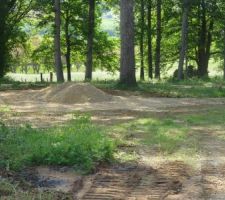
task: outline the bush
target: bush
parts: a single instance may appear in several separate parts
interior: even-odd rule
[[[97,163],[110,161],[112,158],[114,146],[113,142],[103,134],[101,130],[90,122],[89,117],[78,117],[73,120],[67,125],[59,128],[39,129],[34,129],[29,126],[17,128],[8,128],[3,124],[0,125],[0,166],[14,170],[19,170],[26,166],[37,165],[50,165],[73,166],[84,171],[89,172],[94,168]]]

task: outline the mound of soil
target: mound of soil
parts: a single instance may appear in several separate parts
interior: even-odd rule
[[[91,103],[108,101],[112,100],[112,96],[107,94],[88,83],[81,83],[77,84],[71,83],[65,83],[63,84],[51,86],[41,91],[41,95],[39,94],[44,100],[56,103],[64,104],[68,104],[85,103],[91,102]]]

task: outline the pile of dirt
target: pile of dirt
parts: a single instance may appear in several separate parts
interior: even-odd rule
[[[77,84],[71,83],[65,83],[63,84],[51,86],[45,89],[41,90],[40,94],[38,94],[38,98],[41,98],[46,101],[51,102],[63,104],[87,103],[91,102],[91,103],[108,101],[112,100],[112,96],[107,94],[88,83],[81,83]]]

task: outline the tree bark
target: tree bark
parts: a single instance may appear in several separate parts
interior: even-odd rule
[[[187,53],[187,49],[188,29],[188,21],[189,5],[190,7],[188,0],[183,0],[183,9],[182,24],[182,28],[181,45],[180,56],[178,68],[178,80],[182,80],[184,77],[184,61]]]
[[[134,42],[134,34],[135,36],[134,29],[134,0],[120,0],[120,6],[121,10],[120,17],[120,24],[121,44],[121,48],[120,79],[120,83],[125,85],[130,86],[136,85],[135,67],[135,63]]]
[[[152,0],[148,0],[147,17],[148,25],[147,25],[148,41],[148,77],[152,79],[153,77],[153,64],[152,47]]]
[[[67,73],[67,79],[70,83],[71,79],[71,43],[69,31],[69,15],[68,11],[66,11],[65,22],[65,30],[66,46],[66,57]]]
[[[6,26],[6,20],[8,12],[7,13],[8,9],[6,2],[7,1],[0,1],[0,78],[2,78],[4,76],[6,68],[6,52],[7,44],[6,46],[7,41]]]
[[[85,80],[89,81],[92,80],[93,62],[93,46],[94,38],[95,20],[95,0],[89,0],[89,9],[88,32],[88,38],[87,51],[86,68],[85,76]]]
[[[209,24],[208,31],[207,39],[206,48],[206,54],[205,59],[206,59],[205,63],[206,63],[204,72],[206,73],[203,75],[208,76],[208,69],[210,57],[211,50],[212,38],[212,33],[214,26],[214,22],[212,19]]]
[[[223,66],[224,64],[223,69],[223,77],[225,81],[225,26],[224,28],[224,32],[223,30],[224,38],[224,52],[223,53],[224,61]]]
[[[144,7],[144,0],[141,0],[141,11],[140,9],[141,15],[141,28],[140,43],[140,54],[141,66],[140,75],[140,79],[143,80],[145,79],[145,75],[144,72],[145,74],[144,65],[144,39],[145,23],[145,15],[144,10],[145,12]]]
[[[212,34],[214,23],[214,22],[212,19],[210,22],[207,28],[206,8],[206,5],[205,0],[201,0],[199,7],[199,20],[201,24],[201,26],[199,32],[199,36],[198,53],[197,57],[198,71],[198,76],[201,77],[207,77],[208,75],[208,67],[210,56],[211,47],[212,41]]]
[[[61,37],[61,15],[60,0],[56,0],[54,1],[55,11],[55,35],[54,39],[55,51],[55,65],[57,78],[57,82],[64,82],[64,78],[62,65],[61,54],[61,43],[60,45]]]
[[[160,79],[160,72],[161,56],[161,34],[162,36],[161,29],[161,7],[162,3],[161,0],[157,0],[157,29],[156,44],[156,48],[155,69],[155,78]]]

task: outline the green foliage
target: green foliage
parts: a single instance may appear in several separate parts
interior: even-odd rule
[[[2,78],[0,78],[0,84],[10,84],[16,82],[10,77],[6,76]]]
[[[68,125],[61,127],[45,129],[34,129],[28,126],[17,128],[8,128],[2,123],[0,127],[0,149],[1,153],[0,158],[0,166],[6,168],[16,170],[22,169],[24,167],[34,165],[52,165],[73,166],[76,168],[89,172],[94,168],[97,163],[110,161],[112,157],[114,146],[112,141],[104,135],[99,128],[91,124],[89,116],[76,116]]]

